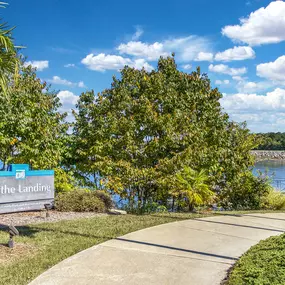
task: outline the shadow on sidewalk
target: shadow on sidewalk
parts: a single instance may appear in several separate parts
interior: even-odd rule
[[[213,257],[222,259],[233,260],[238,260],[238,258],[227,256],[210,253],[198,251],[187,249],[180,248],[164,245],[156,244],[147,242],[132,240],[121,238],[115,238],[115,240],[126,242],[134,243],[139,244],[156,247],[162,248],[179,251],[196,254],[199,255]]]
[[[239,227],[248,228],[260,230],[270,231],[284,233],[285,231],[285,230],[276,229],[270,228],[259,227],[246,225],[230,223],[208,220],[204,220],[197,218],[192,220],[201,222],[210,223],[219,224],[232,226]]]
[[[275,218],[263,216],[254,215],[250,214],[243,215],[246,217],[247,216],[257,218],[268,219],[272,220],[285,221],[285,219],[277,218]]]

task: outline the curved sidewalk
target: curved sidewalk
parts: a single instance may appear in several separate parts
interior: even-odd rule
[[[161,225],[131,233],[117,239],[111,240],[81,252],[63,261],[36,278],[30,285],[116,285],[120,284],[133,285],[168,285],[172,284],[179,285],[189,284],[198,285],[211,285],[220,284],[228,270],[245,251],[258,242],[271,236],[282,234],[285,230],[285,213],[273,214],[254,214],[235,216],[228,215],[188,220]]]

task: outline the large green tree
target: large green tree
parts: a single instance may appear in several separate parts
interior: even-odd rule
[[[66,133],[68,126],[64,121],[66,115],[58,112],[61,105],[60,101],[55,92],[50,92],[45,83],[40,80],[36,75],[35,71],[30,67],[26,67],[22,66],[16,80],[10,80],[9,87],[7,94],[2,91],[0,95],[0,159],[3,164],[3,168],[10,163],[28,163],[35,169],[40,169],[53,168],[59,166],[66,148]]]
[[[95,178],[100,178],[105,186],[124,197],[128,198],[132,204],[138,203],[139,208],[149,201],[158,200],[166,203],[173,189],[169,189],[171,184],[169,180],[174,179],[179,172],[187,166],[198,172],[204,169],[209,177],[209,186],[218,193],[240,173],[246,172],[253,162],[249,152],[256,144],[254,136],[249,131],[244,124],[238,124],[230,121],[228,115],[222,111],[219,101],[223,95],[216,89],[212,89],[208,78],[205,74],[201,74],[199,69],[191,74],[184,73],[178,70],[173,57],[160,58],[156,71],[149,72],[126,67],[122,70],[120,78],[113,78],[112,87],[96,95],[92,92],[83,93],[80,97],[74,130],[74,162],[79,173],[89,179],[91,174]]]

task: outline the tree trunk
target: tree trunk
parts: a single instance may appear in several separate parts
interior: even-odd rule
[[[174,196],[171,198],[173,198],[172,201],[172,212],[174,212],[175,200]]]

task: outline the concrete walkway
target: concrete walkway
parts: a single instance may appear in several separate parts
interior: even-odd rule
[[[226,275],[227,270],[234,264],[239,257],[253,245],[270,236],[282,234],[285,230],[285,214],[254,214],[238,216],[221,216],[181,221],[157,226],[138,231],[93,247],[77,254],[63,261],[38,277],[29,285],[116,285],[120,284],[133,285],[168,285],[172,284],[179,285],[212,285],[219,284]]]

